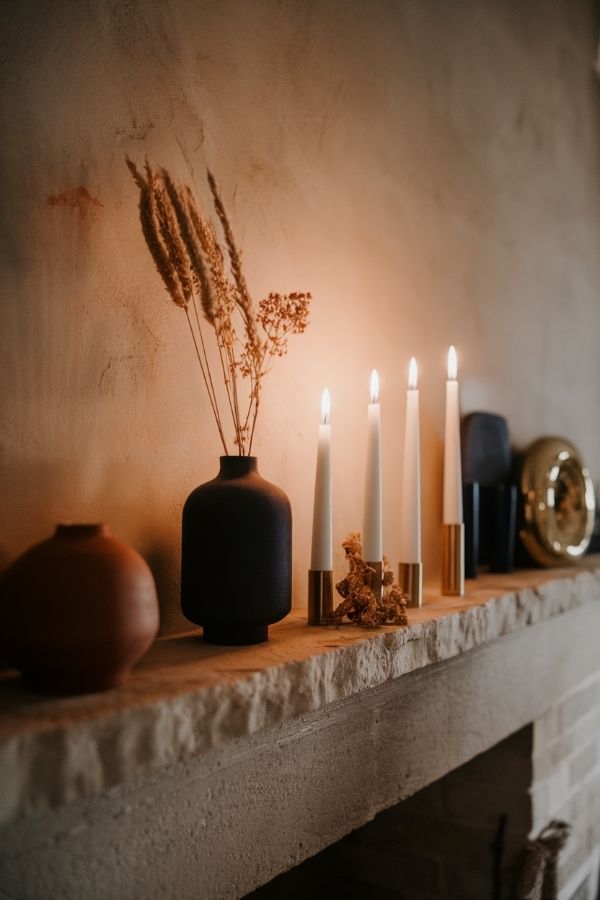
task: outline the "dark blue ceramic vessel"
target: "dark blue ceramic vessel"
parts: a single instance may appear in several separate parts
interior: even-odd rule
[[[238,456],[222,456],[217,477],[195,489],[188,498],[183,509],[181,595],[182,611],[189,620],[203,627],[205,641],[212,644],[238,645],[259,643],[268,640],[268,626],[286,616],[291,610],[291,510],[288,498],[280,488],[262,478],[258,471],[256,457]]]

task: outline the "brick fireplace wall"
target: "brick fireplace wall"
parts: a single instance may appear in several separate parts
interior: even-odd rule
[[[532,801],[533,832],[539,831],[550,819],[561,819],[573,825],[573,832],[559,859],[559,884],[561,900],[596,900],[598,887],[598,865],[600,853],[600,671],[556,700],[544,715],[533,724],[533,783],[531,791]]]

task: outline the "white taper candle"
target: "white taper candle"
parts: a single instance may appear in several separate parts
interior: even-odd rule
[[[463,522],[462,480],[461,463],[459,390],[457,376],[457,360],[455,348],[450,346],[448,356],[448,379],[446,387],[445,433],[444,456],[444,475],[443,524],[459,524]]]
[[[362,539],[364,560],[370,562],[381,562],[383,557],[382,542],[382,495],[381,472],[381,422],[379,398],[379,381],[377,371],[373,370],[371,374],[371,401],[368,407],[368,420],[366,472]]]
[[[315,571],[331,571],[333,567],[332,542],[332,505],[331,448],[330,401],[329,392],[326,387],[323,392],[321,409],[322,413],[322,422],[319,427],[313,515],[312,549],[311,556],[311,569]]]
[[[414,356],[409,363],[409,387],[407,392],[404,451],[400,512],[400,535],[399,558],[402,563],[421,563],[421,509],[420,486],[420,450],[419,427],[419,392],[417,386],[417,365]]]

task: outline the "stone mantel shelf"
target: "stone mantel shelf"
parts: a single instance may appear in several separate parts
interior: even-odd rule
[[[82,799],[249,736],[266,727],[284,723],[427,666],[444,661],[505,636],[600,599],[600,557],[588,557],[579,568],[514,572],[509,575],[487,575],[468,583],[466,597],[448,598],[426,588],[424,608],[409,611],[409,627],[388,627],[374,631],[352,627],[308,627],[301,609],[270,629],[271,640],[266,644],[243,648],[211,647],[202,643],[197,632],[157,642],[122,688],[105,693],[68,698],[48,698],[25,691],[16,672],[4,672],[0,677],[0,825],[32,813]]]

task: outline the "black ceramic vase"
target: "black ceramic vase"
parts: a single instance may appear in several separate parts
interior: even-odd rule
[[[268,640],[268,626],[287,615],[291,608],[291,510],[288,498],[281,489],[262,478],[258,471],[256,457],[222,456],[217,477],[195,489],[188,498],[183,509],[181,595],[182,612],[190,621],[203,626],[205,641],[212,644],[238,645],[259,643]]]

